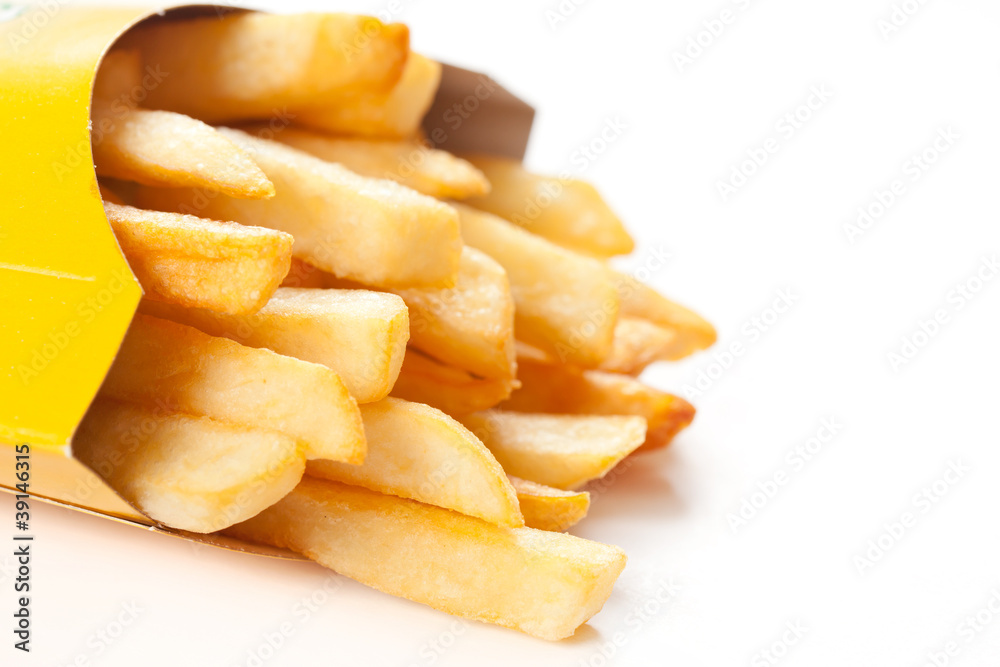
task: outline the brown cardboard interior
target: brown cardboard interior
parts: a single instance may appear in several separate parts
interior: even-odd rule
[[[454,153],[484,153],[522,159],[526,151],[535,112],[532,107],[506,90],[487,75],[444,64],[440,88],[423,122],[423,129],[428,141],[435,147]]]

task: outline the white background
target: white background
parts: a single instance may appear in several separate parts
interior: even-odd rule
[[[415,50],[489,73],[539,109],[527,162],[538,170],[559,171],[614,118],[627,129],[578,175],[595,182],[637,236],[637,267],[654,247],[671,252],[669,263],[649,279],[665,293],[698,309],[719,327],[717,354],[739,341],[745,350],[725,371],[709,352],[646,374],[657,386],[678,392],[704,371],[718,377],[696,402],[698,418],[669,450],[644,457],[606,487],[574,534],[621,545],[631,559],[605,609],[570,641],[550,643],[479,623],[463,624],[442,613],[333,577],[333,591],[307,620],[295,608],[331,579],[319,566],[270,560],[201,547],[51,507],[35,507],[34,634],[30,661],[14,653],[4,617],[0,665],[244,665],[286,621],[293,632],[265,665],[768,665],[761,651],[782,640],[787,624],[799,624],[801,636],[774,665],[922,665],[953,640],[958,651],[947,663],[969,667],[1000,662],[1000,614],[971,634],[963,620],[992,604],[1000,611],[1000,437],[997,430],[1000,279],[991,280],[959,310],[952,290],[975,276],[983,259],[1000,252],[996,190],[1000,108],[1000,7],[988,0],[931,0],[886,39],[877,24],[893,12],[891,0],[642,3],[590,0],[553,27],[545,16],[558,3],[403,0],[395,17],[411,25]],[[906,190],[852,245],[843,227],[898,177]],[[716,185],[771,136],[779,149],[724,203]],[[894,370],[888,357],[940,308],[949,319],[909,362]],[[673,57],[725,8],[735,19],[681,72]],[[904,171],[907,160],[931,146],[939,128],[950,128],[959,138],[915,181]],[[844,425],[801,470],[785,457],[815,434],[825,418]],[[856,559],[907,511],[916,519],[870,568]],[[736,531],[728,518],[779,472],[788,480]],[[833,93],[790,137],[775,125],[807,100],[813,87]],[[757,338],[748,333],[781,290],[794,294],[794,305]],[[945,475],[951,462],[968,469],[930,505],[913,498]],[[373,12],[392,7],[388,2],[284,3],[279,9],[343,7]],[[96,639],[133,603],[142,611],[109,646]],[[13,607],[8,555],[3,570],[4,610]]]

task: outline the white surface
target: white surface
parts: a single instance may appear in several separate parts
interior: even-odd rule
[[[582,175],[597,183],[640,240],[639,264],[658,246],[673,256],[650,282],[711,318],[721,332],[716,352],[743,341],[746,351],[696,403],[699,417],[668,451],[643,457],[596,498],[591,515],[574,533],[624,546],[631,560],[606,608],[572,640],[555,645],[491,626],[468,623],[335,577],[336,590],[306,618],[295,605],[329,580],[323,569],[202,548],[70,512],[35,506],[34,650],[28,661],[4,645],[0,664],[243,665],[287,620],[293,632],[265,665],[767,665],[758,652],[781,640],[787,623],[801,622],[806,632],[775,665],[920,665],[952,640],[960,651],[948,664],[987,665],[1000,660],[1000,612],[971,639],[961,624],[1000,593],[998,398],[1000,280],[993,280],[959,312],[948,299],[948,290],[973,275],[982,258],[1000,252],[996,190],[1000,107],[1000,7],[987,0],[926,3],[894,36],[884,41],[875,23],[893,10],[890,0],[808,3],[789,0],[663,3],[592,0],[552,30],[543,12],[558,2],[476,3],[402,0],[397,18],[411,24],[415,49],[489,73],[540,108],[528,161],[539,170],[559,171],[611,119],[620,118],[628,128]],[[949,125],[961,138],[852,246],[841,228],[874,193],[902,175],[903,163]],[[725,204],[714,183],[769,137],[781,137],[780,150]],[[940,307],[951,319],[911,363],[894,373],[886,355]],[[671,55],[725,7],[737,18],[691,67],[679,73]],[[853,559],[907,510],[917,521],[875,566],[860,574]],[[726,517],[779,470],[790,478],[749,523],[734,534]],[[790,140],[774,126],[821,84],[834,94]],[[807,440],[829,416],[844,426],[801,471],[786,461],[786,453]],[[768,307],[780,289],[791,289],[795,305],[756,341],[743,334],[745,323]],[[678,390],[714,361],[711,352],[648,374],[658,386]],[[947,471],[951,460],[970,468],[926,514],[912,497]],[[142,611],[108,648],[97,637],[132,602]],[[377,11],[390,3],[346,3],[347,8]],[[4,610],[12,606],[8,568],[2,588]],[[674,583],[666,603],[655,600],[661,582]],[[282,1],[285,10],[310,5]]]

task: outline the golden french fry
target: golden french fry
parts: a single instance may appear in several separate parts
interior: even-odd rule
[[[302,107],[296,110],[295,121],[304,125],[335,134],[394,139],[411,138],[416,134],[424,117],[431,105],[440,83],[442,69],[440,64],[421,55],[411,52],[397,84],[389,92],[365,91],[340,95],[337,99],[308,107]]]
[[[504,410],[534,413],[612,415],[633,415],[644,417],[648,423],[646,439],[640,451],[666,446],[678,432],[690,424],[695,414],[695,408],[682,398],[650,387],[628,376],[592,370],[584,371],[572,367],[518,357],[518,377],[522,386],[498,407]]]
[[[444,151],[427,147],[414,140],[384,140],[330,136],[302,129],[290,127],[273,134],[276,140],[330,162],[338,163],[363,176],[393,180],[420,193],[444,199],[461,199],[489,192],[489,183],[480,171],[467,162]]]
[[[482,155],[464,156],[484,173],[491,184],[490,193],[467,201],[470,205],[506,219],[561,246],[592,256],[605,257],[630,253],[634,248],[634,242],[619,219],[611,210],[594,187],[583,181],[537,175],[527,171],[519,161],[508,158]]]
[[[677,359],[679,354],[684,351],[678,343],[679,336],[674,329],[666,329],[641,318],[620,317],[616,325],[611,353],[598,367],[599,370],[632,375],[638,375],[650,364],[656,361]]]
[[[487,409],[496,405],[511,395],[511,391],[518,385],[517,380],[505,379],[484,379],[475,377],[466,371],[441,364],[410,348],[406,353],[399,375],[390,395],[399,398],[432,406],[450,415],[461,415]]]
[[[602,608],[627,560],[621,549],[564,534],[525,528],[502,527],[438,507],[306,476],[290,494],[252,519],[227,529],[226,534],[242,539],[287,548],[304,555],[337,572],[384,592],[412,600],[455,615],[497,624],[550,640],[567,637]]]
[[[391,290],[405,301],[410,313],[410,345],[444,363],[488,379],[512,379],[515,374],[514,303],[506,273],[502,267],[487,255],[472,248],[464,247],[456,283],[452,288],[413,288]]]
[[[97,473],[122,497],[155,521],[175,528],[202,533],[213,532],[252,517],[290,492],[302,477],[306,461],[294,439],[282,433],[169,412],[98,397],[89,409],[73,439],[73,455]]]
[[[519,339],[536,346],[561,361],[587,367],[597,366],[611,351],[615,324],[618,314],[618,297],[602,263],[551,243],[493,215],[456,203],[460,215],[462,236],[465,243],[490,255],[506,270],[515,302],[515,330]]]
[[[269,302],[252,315],[240,316],[223,315],[205,310],[183,308],[143,301],[142,312],[193,327],[213,336],[222,336],[253,348],[265,348],[286,356],[323,365],[334,371],[357,402],[366,403],[381,400],[390,392],[402,365],[409,333],[407,307],[396,295],[364,290],[342,290],[299,288],[277,288]]]
[[[566,491],[510,476],[510,482],[516,492],[517,498],[526,526],[536,529],[557,532],[563,532],[577,523],[586,516],[590,503],[590,496],[589,492]]]
[[[674,331],[677,337],[670,360],[679,359],[711,346],[717,339],[716,329],[707,321],[692,311],[667,299],[650,287],[633,277],[613,270],[609,270],[621,303],[621,315],[633,318],[641,318],[649,321],[664,329]]]
[[[524,525],[516,495],[502,468],[487,448],[461,424],[433,407],[387,397],[382,401],[362,406],[361,411],[368,448],[364,464],[354,465],[322,460],[311,461],[307,468],[308,474],[330,480],[343,482],[449,509],[502,526],[516,527]]]
[[[309,263],[336,276],[379,287],[453,286],[462,248],[457,212],[446,204],[390,181],[365,178],[342,167],[273,141],[255,138],[242,132],[222,128],[217,130],[250,154],[276,186],[277,194],[269,200],[243,200],[182,188],[162,189],[140,188],[136,199],[145,207],[203,215],[278,229],[294,235],[293,253]]]
[[[141,51],[145,65],[160,74],[148,93],[148,104],[152,107],[180,112],[212,123],[237,119],[265,118],[331,99],[339,99],[340,95],[388,91],[400,79],[409,51],[409,33],[406,25],[384,24],[374,18],[344,14],[312,14],[282,15],[259,13],[240,13],[217,17],[153,23],[134,28],[120,40],[119,47]]]
[[[646,421],[642,416],[533,414],[498,410],[489,410],[460,417],[460,421],[486,445],[509,474],[558,489],[577,489],[589,481],[603,477],[623,459],[642,445],[646,438]]]
[[[93,154],[98,175],[163,187],[205,187],[232,197],[254,199],[268,198],[274,195],[274,186],[248,155],[209,125],[190,117],[175,113],[134,108],[117,111],[101,101],[95,101],[92,111],[93,133]]]
[[[410,346],[449,366],[488,379],[513,379],[515,375],[514,303],[505,270],[486,254],[465,245],[463,249],[455,286],[448,288],[407,288],[386,290],[401,297],[408,307],[410,316]],[[325,286],[340,289],[357,289],[365,286],[320,272],[325,276]]]
[[[265,304],[288,271],[293,240],[290,235],[274,230],[206,219],[193,216],[144,210],[105,201],[105,213],[131,269],[149,298],[174,304],[236,314],[253,312]]]
[[[667,329],[641,318],[621,316],[616,323],[611,353],[597,366],[597,370],[637,376],[651,363],[662,360],[672,360],[687,353],[686,344],[674,329]],[[516,341],[517,353],[541,361],[557,363],[551,356],[521,341]]]
[[[137,314],[100,391],[102,396],[152,405],[167,405],[171,410],[257,428],[274,430],[295,438],[310,458],[324,458],[359,464],[364,459],[365,443],[362,423],[357,405],[335,373],[323,366],[280,355],[269,350],[246,347],[225,338],[212,337],[193,328],[141,314]]]

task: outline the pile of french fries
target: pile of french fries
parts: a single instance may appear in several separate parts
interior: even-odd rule
[[[161,525],[194,532],[215,532],[292,550],[369,586],[464,617],[505,625],[548,640],[567,637],[601,608],[626,561],[623,550],[563,533],[588,513],[587,485],[636,452],[663,447],[693,419],[694,407],[635,378],[650,362],[678,359],[711,345],[716,333],[707,321],[609,266],[608,258],[633,250],[628,232],[590,185],[532,174],[514,160],[487,156],[455,156],[424,144],[419,127],[440,83],[441,65],[410,51],[407,27],[345,14],[237,15],[146,23],[126,34],[101,63],[93,100],[93,153],[109,223],[146,295],[108,376],[74,439],[73,453],[137,508]],[[523,219],[525,203],[557,184],[559,193],[533,220]],[[141,88],[148,67],[168,73],[157,86]]]

